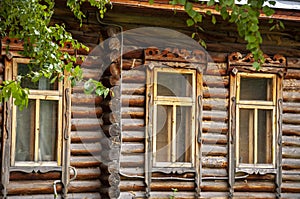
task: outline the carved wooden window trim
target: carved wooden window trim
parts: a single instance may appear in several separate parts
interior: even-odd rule
[[[153,68],[153,82],[150,83],[153,85],[153,123],[152,121],[153,129],[153,140],[152,144],[153,152],[153,167],[195,167],[195,114],[196,106],[195,108],[196,88],[196,70],[180,69],[175,69],[165,68]],[[158,96],[157,91],[158,88],[157,83],[157,79],[158,73],[177,74],[184,75],[184,74],[192,76],[192,82],[191,89],[192,87],[192,92],[190,97],[168,96]],[[190,107],[191,109],[190,115],[187,116],[191,119],[191,125],[190,127],[191,137],[189,141],[187,136],[184,141],[186,142],[190,141],[190,161],[182,162],[176,160],[176,152],[179,147],[176,143],[176,125],[180,122],[176,115],[176,111],[180,107]],[[161,162],[157,160],[157,139],[158,139],[156,134],[157,130],[157,125],[156,125],[158,118],[158,106],[167,106],[171,107],[169,113],[173,115],[167,118],[172,121],[168,121],[168,125],[172,126],[168,136],[169,137],[168,144],[169,145],[168,150],[168,157],[165,158],[170,160],[169,161]],[[188,145],[187,143],[183,145]]]
[[[275,74],[262,74],[238,73],[236,76],[236,81],[235,81],[237,89],[236,98],[236,137],[235,141],[236,151],[236,172],[242,171],[246,171],[248,169],[266,169],[272,171],[272,169],[275,169],[276,157],[275,153],[276,149],[275,141],[277,137],[276,113],[277,91],[276,92],[277,84],[277,79]],[[267,88],[272,90],[273,95],[271,101],[253,100],[241,100],[241,78],[267,79],[271,80],[272,84],[271,88]],[[263,164],[259,164],[258,161],[259,152],[258,151],[258,141],[259,137],[258,126],[258,111],[266,111],[271,112],[270,116],[265,119],[267,120],[271,120],[272,125],[272,130],[267,131],[266,136],[271,137],[271,140],[265,144],[267,144],[266,150],[266,154],[271,154],[269,158],[269,163]],[[251,115],[248,122],[249,126],[248,137],[248,148],[249,158],[248,162],[253,162],[251,163],[242,163],[240,160],[240,149],[244,146],[240,146],[240,142],[242,139],[246,140],[246,138],[241,136],[240,127],[240,114],[242,110],[247,110]],[[258,93],[260,88],[257,88]]]
[[[70,114],[66,114],[66,110],[71,111],[68,107],[71,103],[67,102],[70,98],[69,88],[70,84],[65,77],[65,84],[61,81],[57,83],[57,90],[37,90],[31,89],[28,98],[35,101],[36,103],[34,112],[38,114],[35,115],[35,137],[38,133],[39,123],[39,101],[44,100],[57,101],[57,108],[55,108],[57,117],[57,135],[55,139],[56,145],[55,160],[45,161],[38,161],[38,146],[39,142],[38,137],[33,138],[33,142],[35,143],[34,152],[34,161],[15,161],[16,132],[16,115],[18,108],[14,104],[12,99],[6,102],[4,119],[5,117],[4,132],[8,140],[4,142],[5,157],[4,155],[3,165],[8,168],[9,172],[16,171],[20,171],[28,173],[31,172],[38,172],[60,171],[65,170],[61,167],[66,164],[68,166],[69,157],[63,157],[63,150],[69,143],[68,137],[70,129],[68,124],[70,121]],[[17,64],[28,64],[31,59],[23,58],[13,58],[10,60],[6,59],[5,66],[5,80],[14,80],[17,76]]]

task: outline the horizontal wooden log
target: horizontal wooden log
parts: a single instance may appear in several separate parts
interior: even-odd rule
[[[123,57],[125,59],[142,59],[144,55],[144,51],[143,49],[139,49],[139,48],[135,46],[125,45]]]
[[[145,90],[146,90],[145,84],[139,83],[122,83],[122,94],[133,95],[143,95],[145,94]]]
[[[284,91],[283,94],[283,98],[284,102],[300,102],[300,92],[294,92],[296,91],[290,92],[288,92]]]
[[[122,101],[122,107],[144,107],[145,105],[145,96],[139,95],[122,95],[121,99]]]
[[[144,165],[144,158],[145,158],[143,154],[136,154],[132,155],[121,155],[120,160],[120,166],[123,167],[140,167]]]
[[[225,158],[226,154],[227,156],[228,150],[226,145],[218,145],[216,144],[212,145],[206,144],[202,144],[202,155],[205,156],[224,156]]]
[[[228,106],[228,99],[224,99],[210,98],[204,98],[203,101],[203,110],[227,110]]]
[[[195,198],[195,191],[191,192],[192,191],[179,191],[175,193],[172,189],[171,190],[159,191],[151,191],[150,196],[151,194],[151,198],[154,198],[159,199],[157,198],[163,199],[175,197],[177,199],[177,198],[180,199],[190,198],[189,199]]]
[[[288,124],[300,125],[300,114],[296,114],[286,113],[284,115],[283,113],[282,121],[283,119],[283,123]]]
[[[283,77],[286,79],[298,79],[299,81],[300,77],[300,70],[298,69],[288,69],[288,70],[285,76]]]
[[[284,102],[283,105],[283,113],[300,113],[300,103],[290,102]]]
[[[89,192],[97,192],[101,186],[101,184],[100,180],[86,181],[80,181],[74,180],[76,181],[71,181],[69,185],[68,190],[70,193],[74,193]]]
[[[226,61],[225,63],[218,63],[208,62],[206,71],[204,71],[204,74],[207,75],[226,75],[227,73],[227,65]],[[224,59],[224,57],[220,57],[223,55],[219,56],[219,60],[222,61],[224,61],[220,59]],[[216,53],[214,57],[217,58],[218,55]]]
[[[122,118],[144,118],[145,116],[145,107],[129,107],[125,106],[127,107],[122,107],[121,110]]]
[[[227,168],[228,164],[227,158],[225,157],[218,157],[212,156],[210,157],[202,157],[201,160],[203,168]]]
[[[145,147],[143,143],[133,142],[122,142],[122,148],[121,146],[122,150],[121,153],[125,154],[140,153],[144,153],[145,151]]]
[[[49,194],[44,194],[26,195],[9,196],[6,198],[11,199],[45,199],[53,199],[53,193]],[[68,193],[67,196],[69,198],[84,198],[93,199],[97,199],[101,198],[100,193]],[[62,194],[58,194],[57,199],[63,199]]]
[[[300,136],[282,136],[282,140],[283,146],[289,146],[300,147]]]
[[[8,184],[7,189],[8,194],[11,195],[21,195],[36,194],[40,194],[42,193],[47,194],[54,193],[53,186],[53,180],[39,180],[35,181],[30,180],[26,181],[12,181]],[[57,191],[60,192],[61,192],[62,185],[61,184],[57,184]]]
[[[81,143],[77,144],[73,143],[70,145],[71,151],[71,155],[87,155],[91,154],[96,155],[94,154],[99,154],[102,148],[99,142],[95,143]]]
[[[123,119],[121,120],[122,126],[122,130],[128,131],[129,130],[140,130],[145,128],[145,120],[143,119]]]
[[[74,131],[84,131],[97,130],[101,129],[101,126],[103,126],[103,120],[99,118],[100,119],[86,118],[73,119],[75,118],[71,119],[71,130]]]
[[[285,158],[289,158],[300,159],[300,147],[288,147],[286,146],[282,148],[282,157]]]
[[[83,68],[82,69],[83,74],[82,75],[83,79],[87,79],[85,80],[92,79],[98,81],[100,80],[103,74],[103,72],[100,64],[99,67],[95,69],[91,69]]]
[[[145,83],[146,81],[146,75],[145,71],[137,70],[123,70],[121,73],[122,79],[122,83]]]
[[[273,182],[264,182],[250,181],[246,181],[242,180],[244,181],[236,181],[234,185],[234,190],[238,192],[241,191],[245,191],[245,192],[249,191],[249,192],[253,191],[262,192],[274,192],[275,190],[275,183]]]
[[[299,183],[300,179],[300,170],[283,170],[282,175],[282,180],[285,181],[298,181]]]
[[[104,136],[105,138],[104,132],[103,134],[102,130],[98,130],[100,131],[71,131],[71,142],[73,143],[77,143],[81,142],[84,143],[95,142],[100,141]]]
[[[220,191],[220,192],[224,191],[228,191],[228,185],[226,181],[203,181],[201,184],[201,190],[204,191]]]
[[[203,85],[205,86],[212,87],[225,88],[229,86],[229,77],[227,76],[211,75],[204,75],[203,78]]]
[[[77,173],[76,180],[86,180],[99,179],[101,172],[99,168],[76,168]],[[70,176],[71,178],[74,177],[74,173],[72,169],[71,172]]]
[[[202,113],[202,118],[203,120],[212,121],[222,121],[227,122],[228,120],[228,113],[227,111],[211,110],[203,110]]]
[[[222,98],[224,99],[229,97],[229,91],[228,89],[224,87],[225,88],[221,88],[209,87],[205,86],[203,89],[203,97],[206,98]]]
[[[284,124],[283,123],[282,128],[283,135],[292,135],[290,136],[295,135],[300,136],[300,129],[299,127],[300,125],[299,125]]]
[[[120,197],[118,198],[125,198],[123,199],[128,198],[135,198],[133,197],[138,198],[146,198],[145,192],[143,191],[137,191],[133,192],[122,192],[120,193]]]
[[[143,61],[142,59],[138,59],[132,58],[134,59],[123,59],[122,68],[124,70],[129,70],[140,67],[143,65]]]
[[[203,121],[202,124],[202,131],[208,133],[224,133],[224,134],[228,132],[228,124],[224,122],[205,121]]]
[[[205,180],[206,177],[210,178],[213,177],[219,178],[217,177],[226,177],[224,178],[228,177],[228,173],[226,169],[216,168],[218,169],[212,168],[202,168],[201,170],[202,176]]]
[[[101,162],[101,157],[99,156],[71,156],[70,161],[71,166],[82,168],[87,167],[99,167]]]
[[[92,107],[87,107],[85,106],[81,107],[77,106],[73,106],[71,110],[72,117],[75,118],[99,118],[102,114],[103,113],[102,108],[98,106]]]
[[[281,188],[283,193],[284,192],[296,193],[300,194],[300,183],[299,181],[297,182],[283,182]]]
[[[143,131],[122,131],[122,141],[125,142],[137,142],[144,141],[145,137],[145,132]]]
[[[300,58],[294,57],[288,57],[287,60],[288,68],[290,69],[291,68],[300,69]]]
[[[283,82],[283,90],[286,91],[299,91],[300,87],[300,80],[292,79],[284,79]]]
[[[150,187],[151,187],[151,191],[164,191],[168,190],[177,189],[179,192],[184,191],[194,191],[195,189],[195,182],[191,181],[192,182],[186,181],[181,182],[179,181],[168,181],[170,180],[156,181],[152,180]]]
[[[260,192],[234,192],[233,197],[234,198],[260,198],[265,199],[270,198],[268,199],[276,198],[276,193],[272,193]]]
[[[207,191],[205,192],[200,192],[200,198],[227,198],[228,196],[228,191],[224,192],[221,192],[217,191],[213,192],[209,191],[209,192]]]
[[[300,169],[300,159],[293,159],[283,158],[282,161],[282,166],[283,170],[287,170]]]
[[[224,134],[212,133],[203,133],[202,136],[202,140],[203,144],[227,144],[228,142],[228,136]]]
[[[72,106],[84,105],[85,106],[93,106],[93,107],[98,105],[103,101],[103,97],[99,96],[85,94],[77,93],[73,93],[72,96],[71,100],[72,102]]]
[[[61,174],[60,172],[56,172],[38,173],[31,173],[15,172],[11,172],[10,175],[10,179],[11,181],[20,180],[53,180],[57,180],[61,178]]]
[[[121,191],[144,191],[145,189],[145,183],[141,180],[142,181],[132,180],[123,180],[121,181],[119,186]]]

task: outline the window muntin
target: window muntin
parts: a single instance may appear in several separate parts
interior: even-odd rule
[[[154,82],[153,131],[153,165],[159,167],[173,167],[182,166],[191,167],[194,165],[195,141],[195,107],[196,85],[196,70],[161,68],[154,68]]]
[[[12,134],[11,157],[11,166],[61,166],[61,155],[62,141],[61,137],[62,119],[62,82],[52,84],[46,79],[43,78],[35,84],[30,84],[26,79],[21,82],[22,86],[29,86],[30,90],[28,107],[21,110],[13,104],[12,111]],[[17,75],[24,74],[29,69],[28,67],[29,59],[14,58],[13,63],[13,79],[17,78]]]
[[[239,73],[237,76],[237,103],[236,114],[237,118],[236,153],[236,166],[241,168],[245,167],[258,168],[275,168],[275,149],[276,127],[275,121],[276,121],[276,74],[257,74]]]

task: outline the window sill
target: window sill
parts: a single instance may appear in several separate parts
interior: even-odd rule
[[[14,167],[10,167],[9,170],[11,172],[17,171],[27,173],[45,173],[53,171],[58,171],[58,172],[62,171],[62,167],[60,166],[12,166]]]
[[[277,169],[275,168],[265,168],[259,167],[261,168],[255,168],[254,166],[252,167],[246,167],[248,168],[241,167],[237,167],[235,170],[235,172],[243,172],[249,174],[257,174],[264,175],[270,173],[274,173],[274,175],[277,171]]]

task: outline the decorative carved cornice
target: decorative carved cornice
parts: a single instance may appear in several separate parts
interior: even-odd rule
[[[244,56],[240,53],[238,52],[234,52],[228,56],[228,67],[227,71],[235,73],[239,71],[246,72],[256,72],[273,73],[277,73],[282,75],[286,73],[287,67],[287,62],[285,57],[281,55],[274,55],[273,57],[267,56],[269,55],[264,54],[265,62],[259,69],[257,69],[252,66],[255,61],[253,56],[254,55],[250,53]]]
[[[156,47],[150,47],[145,50],[145,60],[154,61],[164,61],[173,62],[198,63],[207,63],[207,56],[206,51],[201,50],[197,49],[193,50],[182,49],[174,48],[167,48],[163,49],[163,50]]]

